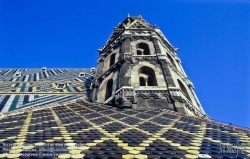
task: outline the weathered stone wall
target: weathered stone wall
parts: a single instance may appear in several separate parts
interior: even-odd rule
[[[152,96],[148,98],[143,98],[142,96],[138,96],[137,99],[137,105],[133,107],[136,108],[159,108],[166,109],[174,111],[176,111],[173,105],[174,104],[169,103],[168,99],[165,97],[161,97],[160,99],[156,99],[156,98]]]
[[[120,54],[120,47],[118,47],[115,49],[109,54],[105,57],[104,64],[102,67],[103,70],[101,71],[104,72],[108,70],[110,66],[109,67],[110,61],[110,59],[113,54],[117,54],[115,56],[115,64],[117,62]]]

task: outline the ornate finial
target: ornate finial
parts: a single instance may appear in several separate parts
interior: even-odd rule
[[[139,18],[143,18],[142,17],[139,13]]]
[[[174,49],[176,52],[180,50],[180,48],[174,48]]]
[[[103,49],[100,49],[96,50],[100,53],[102,50]]]
[[[128,13],[127,17],[130,17],[130,14]]]

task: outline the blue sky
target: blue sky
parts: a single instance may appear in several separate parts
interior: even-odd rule
[[[19,1],[0,0],[0,68],[40,68],[44,66],[48,68],[89,68],[95,66],[98,56],[97,49],[103,46],[112,32],[114,27],[124,20],[128,13],[132,16],[136,16],[141,14],[143,18],[151,24],[157,24],[168,39],[172,45],[181,49],[178,53],[182,61],[183,66],[188,76],[194,84],[197,95],[206,112],[211,118],[247,127],[250,127],[250,24],[250,2],[241,0],[218,1],[200,0],[202,1],[189,0],[185,1],[153,0],[100,1],[94,0],[89,1],[77,0],[71,1],[67,0]]]

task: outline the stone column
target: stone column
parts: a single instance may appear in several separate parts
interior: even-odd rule
[[[167,81],[167,86],[170,87],[175,87],[175,84],[170,71],[168,64],[164,59],[159,59],[159,61],[162,67],[163,74],[165,77],[166,83]],[[153,38],[153,43],[155,47],[156,55],[162,54],[161,53],[161,51],[160,46],[159,46],[157,37],[153,37],[155,36],[151,37]]]
[[[99,83],[96,79],[92,84],[92,88],[90,96],[90,101],[96,101],[97,99],[97,94],[99,86]]]
[[[102,74],[104,63],[104,58],[102,54],[98,60],[98,66],[97,70],[96,77],[98,77]]]
[[[145,86],[148,86],[148,78],[144,78],[145,82]]]
[[[132,58],[131,48],[130,41],[131,43],[131,38],[132,37],[129,36],[125,37],[125,39],[122,44],[121,52],[120,56],[124,56],[122,57],[125,62],[122,63],[120,67],[119,78],[119,88],[121,88],[123,86],[131,86],[131,83],[130,85],[129,81],[131,77],[125,77],[126,74],[129,69],[129,66],[131,66]]]

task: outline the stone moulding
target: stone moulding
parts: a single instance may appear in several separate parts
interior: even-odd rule
[[[182,100],[180,101],[185,102],[185,107],[191,111],[195,113],[194,114],[200,117],[210,119],[207,115],[203,113],[199,110],[185,97],[183,92],[178,88],[172,87],[167,88],[169,89],[161,88],[154,88],[136,89],[133,87],[123,87],[118,90],[115,93],[113,97],[114,99],[115,97],[115,102],[116,102],[118,106],[120,104],[118,103],[127,102],[137,103],[137,97],[141,97],[145,99],[148,99],[149,97],[153,97],[156,99],[160,99],[164,96],[165,98],[168,93],[170,93],[171,96],[175,99],[177,99],[174,97],[181,97]]]

